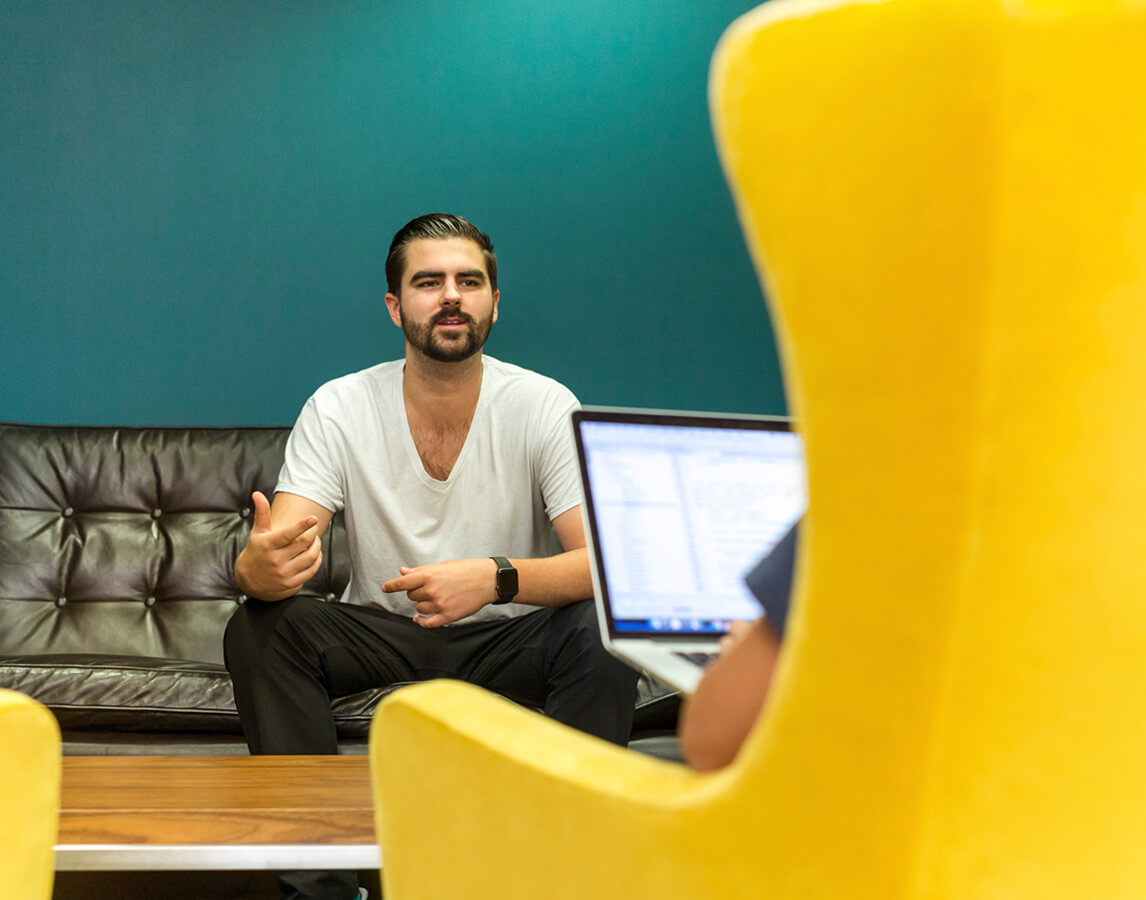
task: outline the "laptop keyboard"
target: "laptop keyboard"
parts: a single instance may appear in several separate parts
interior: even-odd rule
[[[717,658],[718,653],[714,652],[692,651],[693,652],[679,651],[674,651],[674,654],[689,661],[698,666],[705,667]]]

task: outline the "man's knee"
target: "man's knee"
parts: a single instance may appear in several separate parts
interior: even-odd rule
[[[605,649],[601,639],[595,605],[592,601],[587,600],[574,603],[559,609],[554,616],[551,625],[559,630],[567,644],[576,648],[579,653],[592,657],[612,658]]]
[[[224,664],[230,673],[234,674],[233,662],[249,657],[248,650],[253,642],[253,630],[250,620],[250,614],[249,609],[252,601],[248,599],[238,607],[227,622],[224,633],[223,642]]]
[[[593,602],[586,599],[560,609],[552,624],[560,629],[566,649],[572,651],[569,655],[579,660],[586,677],[617,683],[626,691],[631,683],[634,693],[638,674],[607,651],[601,639],[596,608]]]
[[[285,629],[298,630],[301,624],[313,615],[313,605],[322,602],[313,598],[294,596],[281,601],[267,602],[250,597],[233,613],[226,626],[223,639],[224,662],[229,672],[235,674],[235,666],[241,661],[248,665],[253,661],[262,658],[270,645],[279,639]]]
[[[590,600],[581,600],[559,608],[555,612],[554,619],[560,621],[561,627],[580,638],[592,638],[600,646],[599,631],[595,603]]]
[[[550,620],[554,640],[559,647],[550,676],[550,692],[545,711],[558,720],[623,746],[629,738],[636,699],[638,673],[608,653],[601,640],[594,604],[589,600],[561,608]]]

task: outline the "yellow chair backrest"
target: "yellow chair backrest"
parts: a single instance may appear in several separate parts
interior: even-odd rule
[[[710,95],[718,146],[777,327],[790,402],[805,434],[811,498],[794,615],[770,705],[740,765],[768,811],[759,840],[769,856],[768,896],[971,897],[1138,897],[1146,894],[1146,573],[1146,326],[1146,3],[1103,0],[897,0],[837,3],[776,0],[743,17],[728,30],[714,58]]]
[[[0,688],[0,896],[8,900],[49,900],[52,894],[54,868],[53,851],[58,828],[61,758],[61,741],[57,722],[47,709],[28,697]]]
[[[370,739],[387,900],[774,898],[904,900],[1138,898],[1146,894],[1146,569],[1138,551],[1146,536],[1146,20],[1142,1],[1076,0],[1044,3],[917,0],[835,3],[777,0],[742,18],[724,36],[712,65],[711,101],[718,146],[776,321],[791,402],[806,438],[810,500],[785,648],[765,713],[734,765],[710,776],[611,747],[466,685],[439,681],[397,691],[378,707]]]

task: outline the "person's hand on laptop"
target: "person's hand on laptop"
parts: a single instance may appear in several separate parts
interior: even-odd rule
[[[780,647],[791,595],[799,526],[797,521],[744,580],[768,614],[750,623],[735,622],[721,643],[720,656],[705,672],[696,690],[682,707],[678,731],[684,756],[693,767],[702,770],[720,768],[733,760],[757,720],[764,705]]]
[[[765,701],[773,670],[780,648],[780,639],[762,616],[754,622],[735,622],[721,642],[720,656],[706,671],[695,692],[685,700],[681,712],[678,732],[684,757],[692,767],[701,770],[718,769],[732,762],[757,719]]]
[[[719,652],[721,656],[725,655],[732,650],[732,648],[742,640],[751,628],[752,622],[744,620],[739,620],[731,623],[728,631],[721,640],[719,646]]]

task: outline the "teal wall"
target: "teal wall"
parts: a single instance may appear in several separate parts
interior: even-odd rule
[[[706,105],[707,64],[720,33],[752,0],[158,0],[0,1],[0,419],[44,423],[218,425],[291,423],[307,395],[324,380],[401,354],[401,336],[384,313],[383,257],[393,231],[416,214],[437,210],[459,211],[492,235],[501,261],[502,307],[488,352],[562,379],[587,403],[780,412],[784,406],[771,330],[715,154]]]

